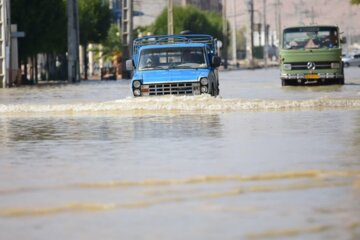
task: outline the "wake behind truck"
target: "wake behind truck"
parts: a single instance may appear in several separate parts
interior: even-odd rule
[[[327,26],[319,25],[317,26],[303,26],[284,28],[283,33],[282,42],[280,52],[280,67],[282,86],[304,84],[314,84],[330,83],[344,85],[344,67],[341,59],[342,53],[341,43],[346,40],[341,40],[338,26]]]
[[[209,94],[216,97],[219,93],[219,81],[217,68],[220,66],[221,60],[217,55],[217,40],[210,35],[200,34],[188,34],[186,35],[171,35],[149,36],[135,39],[133,42],[133,60],[126,60],[126,68],[130,71],[134,71],[131,83],[131,91],[135,97],[145,96],[168,95],[192,95]]]

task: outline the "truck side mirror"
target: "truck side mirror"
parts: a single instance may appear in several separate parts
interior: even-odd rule
[[[133,61],[131,58],[130,60],[126,60],[126,70],[129,71],[133,71],[134,70],[134,66]]]
[[[217,56],[213,56],[212,59],[212,63],[213,67],[219,67],[221,64],[221,58]]]
[[[346,44],[347,42],[347,40],[345,36],[343,36],[342,38],[341,36],[340,43],[342,44]]]

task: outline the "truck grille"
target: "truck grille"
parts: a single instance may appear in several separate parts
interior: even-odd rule
[[[294,70],[308,70],[307,65],[308,62],[289,62],[284,64],[291,64],[291,69]],[[315,69],[331,69],[331,63],[333,62],[314,62],[315,64]]]
[[[167,83],[149,84],[148,93],[150,95],[196,95],[200,94],[200,84],[198,83],[188,82],[186,83]]]

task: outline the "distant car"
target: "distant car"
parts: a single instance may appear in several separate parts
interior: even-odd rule
[[[101,68],[101,80],[116,80],[116,68],[114,67],[105,67]]]
[[[360,53],[355,53],[357,54],[349,54],[342,57],[342,61],[344,62],[344,66],[348,67],[351,66],[359,66],[360,68]]]

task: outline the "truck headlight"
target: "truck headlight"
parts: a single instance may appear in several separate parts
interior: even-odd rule
[[[206,86],[202,86],[200,90],[202,94],[203,93],[207,93],[208,91],[208,87]]]
[[[140,88],[141,84],[141,82],[137,80],[133,82],[133,87],[136,88]]]
[[[340,63],[331,63],[331,68],[336,69],[340,68]]]
[[[291,70],[292,68],[291,64],[283,64],[283,69],[286,70]]]
[[[206,77],[203,78],[202,77],[200,81],[201,85],[207,85],[208,83],[208,78],[204,78]]]
[[[140,96],[141,94],[141,93],[140,89],[135,89],[133,92],[134,96]]]

